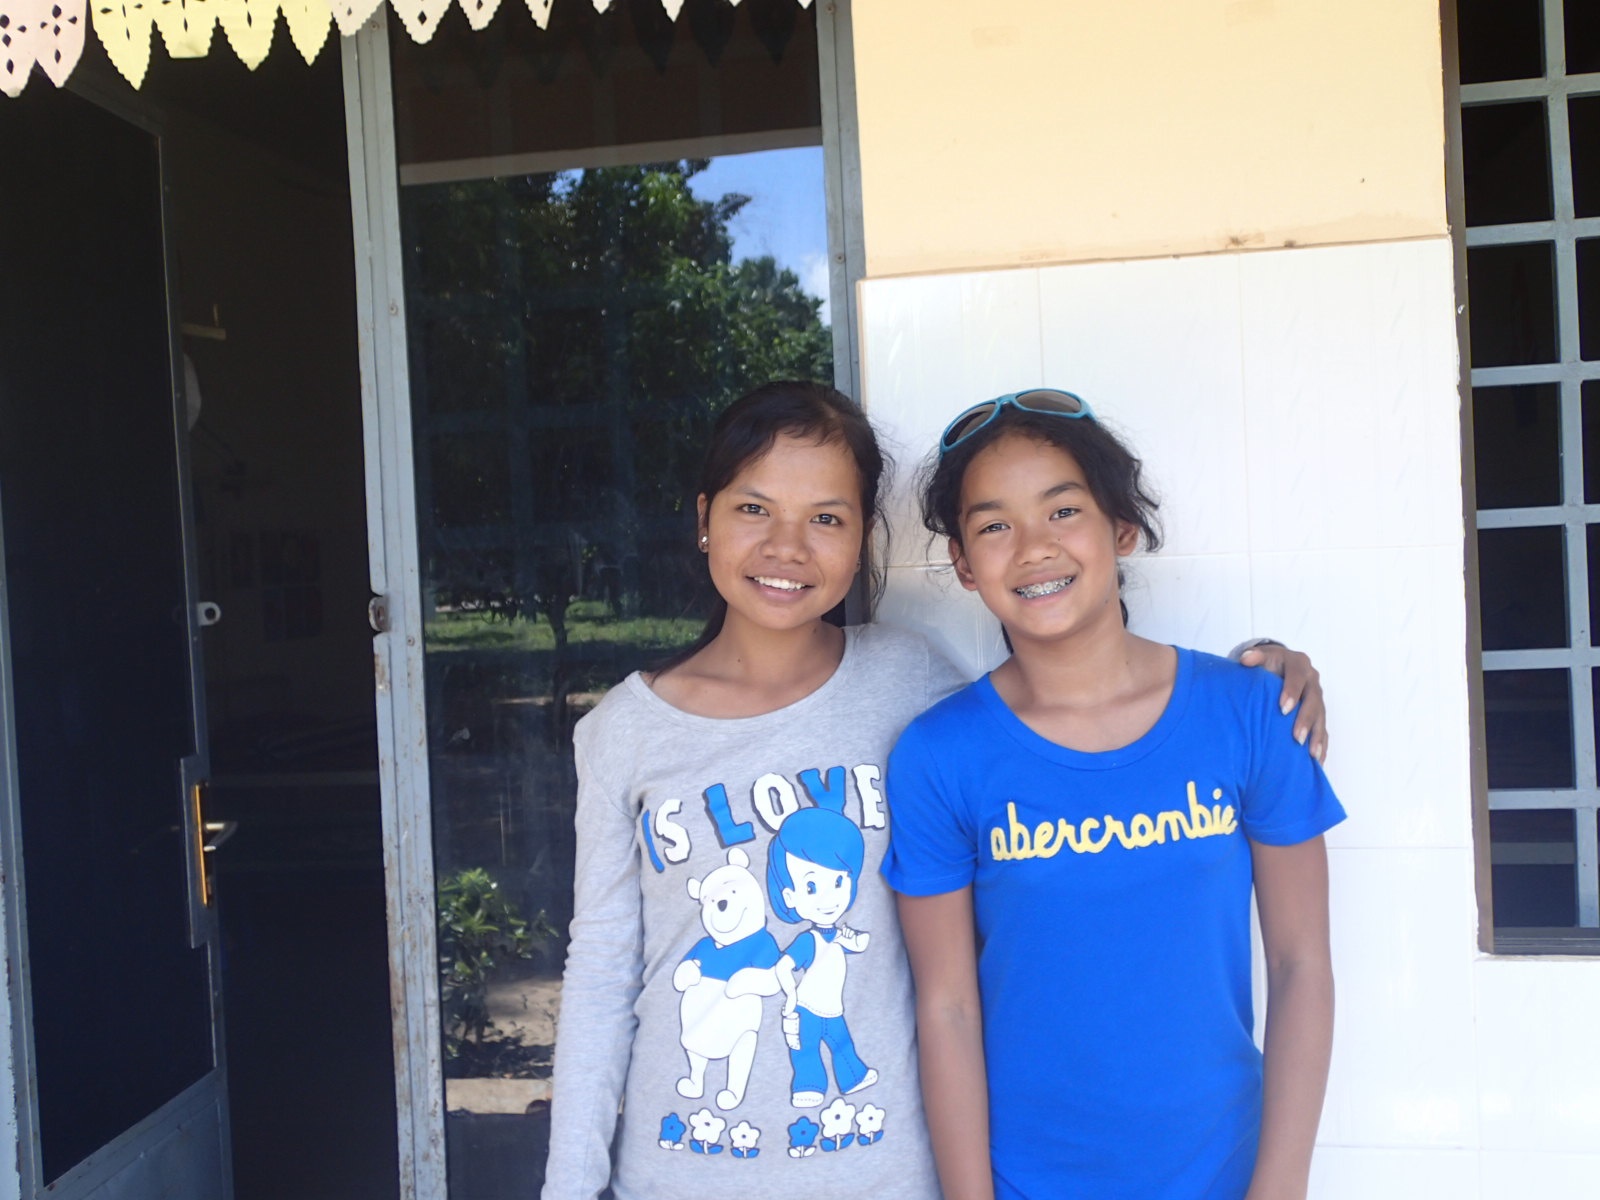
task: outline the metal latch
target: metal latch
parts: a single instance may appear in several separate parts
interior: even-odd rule
[[[369,624],[375,633],[387,633],[390,629],[389,608],[386,596],[375,595],[369,601],[367,612]]]

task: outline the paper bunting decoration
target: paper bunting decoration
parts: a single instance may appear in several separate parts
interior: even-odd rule
[[[155,0],[154,23],[161,35],[169,56],[173,58],[194,58],[205,57],[209,51],[216,18],[215,0]]]
[[[461,6],[471,28],[477,32],[485,28],[499,7],[500,0],[460,0]]]
[[[37,64],[57,87],[63,84],[80,59],[84,44],[86,20],[85,0],[0,0],[0,92],[12,97],[19,95],[26,85],[33,67]]]
[[[37,27],[43,16],[37,0],[5,0],[0,6],[0,90],[13,97],[18,96],[25,86],[36,60],[38,45]]]
[[[263,61],[271,49],[278,13],[278,0],[215,0],[217,19],[237,57],[252,71]]]
[[[0,0],[0,92],[15,97],[25,86],[36,63],[57,87],[63,84],[80,59],[90,19],[114,66],[135,88],[141,85],[150,61],[152,25],[159,30],[168,55],[173,58],[202,58],[210,52],[215,26],[220,23],[235,54],[253,70],[270,52],[280,10],[296,48],[308,64],[315,60],[327,42],[330,25],[346,37],[354,35],[373,16],[382,0]],[[430,40],[453,0],[389,0],[409,35],[420,44]],[[498,10],[502,0],[458,0],[472,30],[484,30]],[[524,0],[538,28],[547,29],[555,0]],[[686,0],[659,0],[669,20],[677,20]],[[588,0],[598,13],[610,11],[615,0]],[[807,9],[813,0],[798,0]]]
[[[451,0],[390,0],[391,6],[400,18],[407,32],[414,42],[421,44],[429,41],[437,29],[439,20],[450,5]]]
[[[35,60],[55,86],[61,86],[78,63],[83,51],[87,28],[86,0],[43,0],[39,7],[45,14],[42,23],[35,28]]]
[[[341,36],[352,37],[375,12],[381,0],[332,0],[333,17]]]
[[[326,0],[281,0],[281,10],[294,44],[307,64],[313,63],[326,43],[333,24],[332,13]]]
[[[150,59],[153,16],[142,0],[91,0],[95,31],[116,69],[136,88],[141,85]]]

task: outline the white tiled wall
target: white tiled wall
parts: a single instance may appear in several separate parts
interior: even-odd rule
[[[1332,716],[1331,775],[1352,817],[1330,837],[1339,1000],[1335,1056],[1312,1191],[1320,1200],[1481,1197],[1485,1200],[1562,1200],[1600,1196],[1600,961],[1490,960],[1477,952],[1469,775],[1457,374],[1450,242],[1438,240],[868,281],[861,289],[865,403],[902,465],[887,592],[878,616],[928,631],[975,674],[1004,652],[992,619],[950,576],[942,548],[920,533],[903,480],[959,408],[999,393],[1044,384],[1078,390],[1139,449],[1162,498],[1167,547],[1132,564],[1126,597],[1135,627],[1148,635],[1219,652],[1248,635],[1269,633],[1311,653],[1322,672]]]

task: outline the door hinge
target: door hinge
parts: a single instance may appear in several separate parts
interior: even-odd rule
[[[389,607],[387,597],[374,595],[369,601],[367,608],[368,621],[370,626],[375,633],[387,633],[390,629]]]

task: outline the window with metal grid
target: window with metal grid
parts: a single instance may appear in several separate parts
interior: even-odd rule
[[[1597,717],[1600,713],[1600,5],[1582,0],[1460,0],[1458,7],[1476,521],[1495,950],[1600,953],[1600,778],[1597,774]]]

